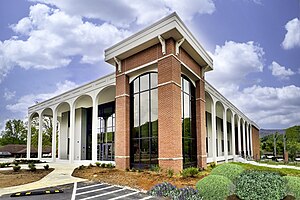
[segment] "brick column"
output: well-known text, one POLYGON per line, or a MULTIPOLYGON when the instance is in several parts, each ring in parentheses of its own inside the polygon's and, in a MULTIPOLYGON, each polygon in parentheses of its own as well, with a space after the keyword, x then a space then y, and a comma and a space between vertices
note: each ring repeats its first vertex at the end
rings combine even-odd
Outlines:
POLYGON ((115 144, 115 156, 116 168, 121 169, 125 169, 130 167, 130 109, 129 86, 129 81, 128 77, 124 74, 121 74, 116 76, 116 121, 115 144))
POLYGON ((196 127, 197 147, 197 166, 200 168, 206 168, 207 164, 206 143, 206 128, 205 123, 206 125, 205 116, 205 83, 202 79, 196 82, 196 127))
POLYGON ((171 168, 176 172, 180 172, 183 168, 182 147, 182 136, 181 113, 181 67, 180 63, 177 59, 172 56, 168 56, 158 61, 158 137, 159 159, 159 166, 164 169, 171 168))

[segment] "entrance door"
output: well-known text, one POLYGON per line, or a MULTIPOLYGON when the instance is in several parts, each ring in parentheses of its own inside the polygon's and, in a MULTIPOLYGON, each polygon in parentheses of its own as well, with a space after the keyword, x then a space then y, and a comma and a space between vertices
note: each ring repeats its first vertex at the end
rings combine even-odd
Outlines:
POLYGON ((112 160, 113 156, 113 152, 112 143, 105 143, 107 144, 102 144, 102 160, 106 160, 108 161, 112 160))

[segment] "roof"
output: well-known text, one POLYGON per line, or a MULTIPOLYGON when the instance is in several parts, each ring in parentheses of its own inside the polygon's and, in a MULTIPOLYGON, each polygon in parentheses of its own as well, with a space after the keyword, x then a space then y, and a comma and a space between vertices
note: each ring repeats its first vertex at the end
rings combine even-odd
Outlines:
POLYGON ((175 12, 162 19, 150 26, 144 29, 129 37, 109 48, 105 50, 105 61, 113 65, 115 64, 114 58, 117 57, 120 61, 131 56, 156 44, 159 43, 158 35, 165 39, 172 38, 176 40, 185 39, 181 46, 199 65, 205 67, 205 71, 209 71, 213 69, 213 61, 212 59, 196 39, 188 29, 179 17, 176 12, 175 12))

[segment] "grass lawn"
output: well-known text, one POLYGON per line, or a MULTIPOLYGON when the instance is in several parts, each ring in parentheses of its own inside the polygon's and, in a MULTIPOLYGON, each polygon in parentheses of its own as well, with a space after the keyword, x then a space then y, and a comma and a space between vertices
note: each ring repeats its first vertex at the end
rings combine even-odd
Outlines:
POLYGON ((272 168, 263 166, 258 166, 250 164, 241 163, 235 162, 232 163, 242 166, 244 169, 249 170, 253 170, 268 171, 280 173, 282 175, 287 176, 285 175, 300 177, 300 170, 294 169, 281 168, 283 169, 276 168, 272 168))

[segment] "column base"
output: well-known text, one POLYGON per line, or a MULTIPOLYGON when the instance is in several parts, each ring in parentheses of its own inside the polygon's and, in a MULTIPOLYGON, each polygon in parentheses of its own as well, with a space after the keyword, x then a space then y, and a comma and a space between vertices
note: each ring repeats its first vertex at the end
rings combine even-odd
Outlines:
POLYGON ((181 159, 174 160, 160 159, 159 162, 159 167, 162 169, 173 169, 175 173, 178 173, 182 171, 183 169, 183 160, 181 159))
POLYGON ((198 155, 197 158, 197 167, 200 168, 206 169, 207 167, 207 156, 206 155, 204 156, 198 155))
POLYGON ((117 170, 118 169, 123 170, 130 169, 130 159, 129 157, 119 158, 116 157, 115 160, 117 170))

